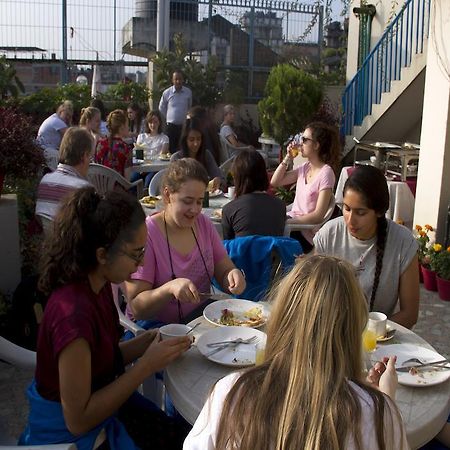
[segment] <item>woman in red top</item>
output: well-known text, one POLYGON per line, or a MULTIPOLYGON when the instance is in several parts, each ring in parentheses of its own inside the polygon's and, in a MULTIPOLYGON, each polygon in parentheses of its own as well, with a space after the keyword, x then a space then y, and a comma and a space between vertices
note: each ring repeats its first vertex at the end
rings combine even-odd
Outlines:
POLYGON ((184 425, 168 417, 149 401, 135 393, 136 388, 150 375, 162 369, 189 348, 190 340, 188 336, 160 341, 157 331, 149 331, 129 341, 120 342, 121 333, 118 316, 113 300, 110 283, 122 283, 142 264, 147 237, 144 212, 137 200, 125 193, 109 192, 103 197, 99 196, 91 186, 77 190, 67 198, 55 220, 53 232, 45 247, 39 282, 40 290, 50 295, 39 330, 35 379, 28 390, 30 409, 28 424, 20 440, 21 445, 48 444, 75 442, 80 450, 92 449, 101 431, 106 431, 109 448, 125 450, 152 448, 179 449, 186 432, 184 425), (124 366, 136 361, 125 373, 124 366))
POLYGON ((107 118, 107 127, 110 133, 108 137, 99 140, 97 144, 94 159, 96 163, 104 165, 115 170, 123 176, 128 179, 129 175, 127 168, 131 167, 132 159, 132 147, 123 140, 128 137, 129 133, 128 128, 128 120, 125 112, 119 109, 111 112, 107 118))

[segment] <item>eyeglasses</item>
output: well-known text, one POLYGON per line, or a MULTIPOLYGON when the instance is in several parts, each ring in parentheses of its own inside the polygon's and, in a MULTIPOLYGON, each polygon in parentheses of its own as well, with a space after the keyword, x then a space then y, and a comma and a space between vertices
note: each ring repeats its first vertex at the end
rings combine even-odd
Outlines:
POLYGON ((139 252, 140 253, 136 254, 129 253, 123 250, 120 250, 119 253, 124 255, 128 257, 133 260, 136 264, 140 264, 142 261, 145 255, 145 247, 142 247, 139 251, 139 252))

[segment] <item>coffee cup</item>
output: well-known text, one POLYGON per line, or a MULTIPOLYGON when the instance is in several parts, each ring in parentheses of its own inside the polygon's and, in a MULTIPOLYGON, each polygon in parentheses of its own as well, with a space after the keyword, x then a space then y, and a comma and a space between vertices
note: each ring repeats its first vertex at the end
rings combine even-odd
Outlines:
POLYGON ((387 317, 384 313, 378 312, 370 312, 368 322, 367 329, 371 331, 375 334, 377 338, 383 337, 386 335, 387 321, 387 317))
MULTIPOLYGON (((159 328, 160 333, 162 341, 163 340, 169 339, 171 338, 184 336, 193 328, 189 326, 182 324, 168 324, 159 328)), ((188 336, 192 338, 193 337, 189 334, 188 336)))
POLYGON ((230 199, 234 199, 235 195, 235 188, 234 186, 230 186, 229 188, 228 186, 228 196, 230 199))

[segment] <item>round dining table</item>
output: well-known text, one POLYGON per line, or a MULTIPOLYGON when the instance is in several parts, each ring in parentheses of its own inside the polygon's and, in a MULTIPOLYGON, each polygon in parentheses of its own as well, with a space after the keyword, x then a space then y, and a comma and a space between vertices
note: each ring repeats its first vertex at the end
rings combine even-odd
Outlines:
MULTIPOLYGON (((164 378, 167 391, 171 398, 175 407, 179 412, 189 423, 193 424, 197 418, 211 390, 216 382, 236 369, 231 367, 220 365, 206 359, 198 350, 194 344, 188 351, 166 368, 164 378)), ((446 422, 450 407, 450 379, 445 382, 434 386, 413 387, 398 385, 396 396, 396 402, 400 410, 405 426, 409 445, 412 449, 416 449, 428 442, 437 434, 446 422)), ((389 325, 396 330, 394 337, 385 343, 380 343, 377 345, 398 344, 412 344, 434 350, 431 345, 412 331, 388 320, 389 325)), ((215 327, 204 318, 200 317, 189 323, 190 327, 199 324, 193 332, 195 338, 215 327)))

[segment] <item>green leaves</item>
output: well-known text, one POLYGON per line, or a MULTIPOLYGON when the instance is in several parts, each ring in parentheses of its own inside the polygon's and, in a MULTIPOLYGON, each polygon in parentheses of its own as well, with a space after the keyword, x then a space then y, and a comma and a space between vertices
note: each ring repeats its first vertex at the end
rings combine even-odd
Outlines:
POLYGON ((323 91, 321 83, 311 75, 288 64, 281 64, 272 68, 265 87, 265 98, 258 103, 258 108, 261 124, 264 134, 271 136, 282 145, 290 136, 300 131, 312 118, 315 112, 319 109, 323 95, 323 91))
POLYGON ((10 95, 15 98, 19 95, 20 92, 24 92, 24 87, 22 83, 16 74, 16 71, 13 65, 7 61, 5 56, 0 56, 0 98, 3 100, 7 98, 10 95))

